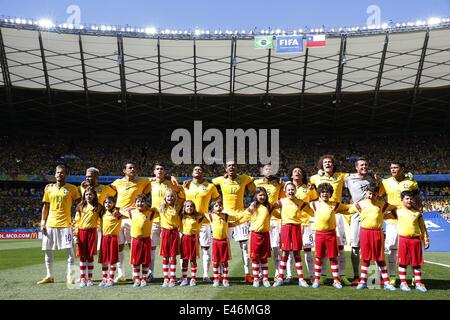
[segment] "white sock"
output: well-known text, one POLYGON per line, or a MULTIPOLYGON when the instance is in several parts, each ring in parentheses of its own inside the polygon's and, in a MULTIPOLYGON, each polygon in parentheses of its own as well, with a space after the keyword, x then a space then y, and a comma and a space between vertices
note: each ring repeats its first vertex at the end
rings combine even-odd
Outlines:
POLYGON ((314 259, 312 251, 311 250, 309 251, 305 251, 305 258, 308 274, 309 278, 312 279, 313 279, 314 273, 314 259))
POLYGON ((339 272, 339 276, 343 276, 345 275, 346 261, 345 251, 344 249, 340 249, 339 251, 338 262, 339 272))
POLYGON ((294 260, 292 251, 290 251, 288 257, 288 259, 286 267, 286 277, 291 278, 292 276, 293 262, 294 260))
POLYGON ((241 251, 242 255, 242 259, 244 264, 244 268, 245 274, 249 274, 249 267, 248 250, 248 245, 247 241, 242 241, 244 242, 240 242, 241 251))
POLYGON ((53 262, 54 260, 53 255, 53 251, 51 250, 46 250, 45 253, 45 264, 47 273, 47 277, 53 277, 53 262))
POLYGON ((388 265, 388 270, 389 276, 396 276, 397 267, 396 262, 397 264, 397 250, 390 250, 387 257, 388 265))
POLYGON ((152 247, 151 254, 151 260, 148 272, 148 275, 153 274, 154 277, 154 269, 155 261, 156 251, 156 247, 152 247))
POLYGON ((209 252, 209 248, 202 248, 202 252, 203 270, 203 277, 208 277, 211 260, 211 257, 209 252))
POLYGON ((124 263, 124 251, 119 251, 118 257, 119 261, 117 264, 118 277, 120 277, 125 276, 124 263))
POLYGON ((274 247, 272 248, 273 252, 273 256, 275 271, 275 276, 278 276, 278 272, 280 260, 280 252, 279 247, 274 247))
POLYGON ((75 255, 73 247, 71 247, 68 249, 68 253, 67 268, 67 275, 69 276, 73 276, 75 272, 75 266, 74 268, 75 259, 75 255))
POLYGON ((352 265, 355 278, 357 275, 359 278, 359 274, 360 258, 360 248, 358 247, 352 247, 352 251, 351 255, 352 265))

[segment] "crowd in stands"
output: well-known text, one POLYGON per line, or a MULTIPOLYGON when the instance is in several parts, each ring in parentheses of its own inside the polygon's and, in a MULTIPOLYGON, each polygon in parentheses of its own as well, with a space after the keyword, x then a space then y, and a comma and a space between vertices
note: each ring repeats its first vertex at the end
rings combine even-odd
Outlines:
POLYGON ((43 191, 36 188, 0 188, 0 228, 7 228, 22 227, 27 228, 38 227, 40 222, 41 214, 43 191))
MULTIPOLYGON (((70 139, 57 138, 13 139, 9 137, 0 137, 0 174, 13 175, 52 175, 56 164, 65 164, 71 175, 84 175, 87 167, 96 166, 102 175, 122 176, 122 163, 131 159, 136 162, 140 169, 139 174, 143 176, 152 176, 152 166, 156 161, 165 163, 170 174, 179 177, 191 176, 192 165, 172 165, 171 152, 176 143, 150 138, 144 141, 133 140, 129 143, 121 139, 101 140, 84 138, 70 139)), ((280 138, 280 166, 279 175, 284 176, 292 164, 302 165, 310 175, 317 173, 316 163, 322 154, 335 154, 340 171, 354 172, 354 159, 362 156, 369 160, 369 167, 381 176, 389 175, 390 159, 401 159, 405 162, 407 171, 417 174, 450 173, 450 139, 445 136, 382 137, 370 138, 361 136, 357 138, 334 137, 324 138, 300 138, 290 141, 280 138)), ((239 168, 239 172, 255 176, 260 176, 260 165, 241 164, 239 168)), ((212 177, 223 175, 223 165, 207 165, 205 169, 205 176, 212 177)))
POLYGON ((448 198, 431 198, 424 201, 424 211, 438 211, 442 214, 440 215, 449 222, 450 222, 450 199, 448 198))

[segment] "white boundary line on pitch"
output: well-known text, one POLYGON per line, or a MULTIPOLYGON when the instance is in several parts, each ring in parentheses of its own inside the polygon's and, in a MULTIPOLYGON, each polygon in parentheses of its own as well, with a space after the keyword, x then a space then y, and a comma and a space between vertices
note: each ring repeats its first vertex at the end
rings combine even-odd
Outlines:
POLYGON ((425 260, 423 261, 426 263, 442 266, 445 267, 450 268, 450 265, 443 264, 429 261, 425 260))

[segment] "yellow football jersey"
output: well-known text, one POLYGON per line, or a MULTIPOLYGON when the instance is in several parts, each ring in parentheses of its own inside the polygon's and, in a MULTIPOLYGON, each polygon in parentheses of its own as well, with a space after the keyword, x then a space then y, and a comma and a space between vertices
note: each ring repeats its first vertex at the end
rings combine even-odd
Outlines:
POLYGON ((411 210, 407 208, 402 206, 396 210, 396 213, 398 221, 397 227, 399 236, 411 237, 416 236, 420 236, 424 242, 428 242, 429 238, 422 214, 416 210, 411 210))
POLYGON ((186 235, 194 235, 199 234, 201 226, 204 224, 209 224, 209 220, 207 218, 204 214, 199 214, 196 216, 185 215, 182 217, 181 224, 181 232, 186 235))
POLYGON ((315 224, 314 226, 316 231, 331 231, 336 229, 336 220, 335 213, 349 214, 353 214, 349 212, 352 205, 347 205, 337 202, 332 201, 326 202, 320 200, 310 202, 310 206, 314 212, 314 216, 315 224))
POLYGON ((258 204, 256 211, 253 213, 247 213, 247 210, 244 217, 246 221, 250 221, 250 226, 249 230, 252 231, 261 233, 262 232, 269 232, 270 230, 270 222, 272 215, 272 213, 276 211, 275 210, 269 211, 269 209, 265 206, 260 204, 259 206, 258 204))
MULTIPOLYGON (((401 192, 406 191, 412 191, 418 189, 418 183, 413 180, 405 179, 402 181, 398 181, 393 177, 381 180, 383 181, 380 186, 379 195, 383 195, 386 194, 388 203, 397 206, 401 206, 402 204, 401 198, 400 196, 401 192)), ((396 224, 397 220, 392 219, 388 219, 385 223, 392 224, 396 224)))
POLYGON ((286 224, 302 224, 305 220, 309 222, 309 216, 313 215, 312 210, 308 207, 307 203, 301 200, 296 198, 292 199, 292 200, 286 197, 282 199, 275 205, 275 209, 277 209, 273 211, 273 214, 280 218, 283 225, 286 224))
POLYGON ((47 218, 46 227, 52 227, 67 228, 72 226, 72 217, 71 210, 73 201, 79 199, 80 195, 77 187, 69 183, 65 183, 62 187, 58 188, 56 184, 48 184, 45 188, 44 194, 42 202, 45 203, 49 203, 49 213, 47 218))
POLYGON ((151 192, 151 186, 149 178, 136 178, 131 181, 126 180, 125 178, 121 178, 114 181, 111 186, 117 193, 117 199, 116 206, 119 208, 127 208, 135 206, 135 201, 137 196, 143 194, 147 194, 151 192))
POLYGON ((398 207, 390 205, 388 203, 382 200, 378 200, 372 201, 365 199, 353 205, 353 206, 350 210, 351 213, 359 212, 361 227, 369 229, 381 229, 383 225, 383 222, 386 217, 385 213, 388 211, 392 211, 398 207))
MULTIPOLYGON (((105 198, 109 196, 114 197, 115 197, 117 193, 115 189, 112 187, 108 185, 104 185, 100 184, 99 185, 95 187, 95 191, 96 191, 99 204, 103 205, 104 203, 105 198)), ((83 196, 85 191, 85 188, 82 186, 80 186, 80 192, 81 196, 83 196)))
POLYGON ((266 182, 264 179, 255 179, 254 183, 256 187, 264 187, 268 195, 268 200, 271 205, 275 205, 283 196, 284 198, 284 193, 283 189, 285 184, 284 183, 284 182, 279 183, 279 181, 266 182))
POLYGON ((101 218, 102 235, 119 235, 121 228, 121 219, 119 218, 114 217, 113 213, 107 210, 101 218))
POLYGON ((203 214, 207 214, 209 211, 209 204, 211 199, 215 199, 220 196, 218 192, 217 187, 213 184, 205 181, 200 184, 198 184, 192 181, 187 189, 183 187, 186 198, 186 200, 190 200, 194 202, 197 212, 203 214))
MULTIPOLYGON (((211 224, 211 226, 213 238, 219 240, 228 239, 228 235, 229 227, 233 227, 237 225, 236 222, 234 222, 230 221, 235 217, 232 217, 227 214, 222 213, 222 214, 211 213, 207 215, 207 216, 211 224)), ((243 212, 242 214, 238 214, 239 218, 242 219, 243 217, 243 212)))
POLYGON ((248 185, 249 189, 252 193, 254 191, 253 182, 254 178, 246 175, 238 175, 235 179, 220 177, 213 179, 213 184, 221 187, 223 199, 224 207, 224 212, 235 215, 235 213, 244 211, 244 200, 245 190, 248 185))
POLYGON ((180 216, 178 207, 176 207, 168 206, 165 212, 160 212, 162 211, 158 208, 152 208, 152 210, 158 211, 159 215, 160 225, 161 228, 169 229, 170 230, 178 228, 182 227, 181 226, 181 216, 180 216))
MULTIPOLYGON (((151 178, 151 207, 157 209, 164 199, 164 196, 167 190, 174 190, 177 194, 177 199, 184 199, 185 197, 184 191, 182 186, 174 185, 170 180, 166 179, 160 182, 157 181, 156 178, 151 178)), ((160 217, 157 217, 154 221, 155 224, 159 224, 160 217)))
POLYGON ((77 235, 79 229, 95 229, 100 224, 100 220, 99 209, 95 210, 95 209, 92 205, 88 204, 86 206, 82 208, 81 212, 79 211, 78 210, 75 216, 75 230, 74 234, 77 235))
POLYGON ((131 222, 131 236, 134 238, 146 238, 151 236, 151 232, 153 220, 159 213, 151 209, 147 209, 141 212, 137 209, 133 209, 129 211, 128 210, 123 213, 124 216, 130 218, 131 222))
MULTIPOLYGON (((343 188, 345 184, 345 178, 350 174, 340 172, 336 172, 331 176, 324 174, 322 177, 317 174, 311 177, 310 180, 311 184, 315 185, 316 189, 321 183, 328 183, 332 185, 333 189, 333 194, 330 199, 330 201, 342 202, 342 196, 343 188)), ((314 199, 320 198, 316 190, 314 193, 314 199)))
MULTIPOLYGON (((317 191, 309 189, 307 185, 303 184, 305 185, 297 186, 295 197, 305 202, 309 202, 315 200, 316 200, 317 191)), ((308 215, 305 215, 302 221, 302 225, 305 226, 309 226, 311 222, 312 216, 308 215)))

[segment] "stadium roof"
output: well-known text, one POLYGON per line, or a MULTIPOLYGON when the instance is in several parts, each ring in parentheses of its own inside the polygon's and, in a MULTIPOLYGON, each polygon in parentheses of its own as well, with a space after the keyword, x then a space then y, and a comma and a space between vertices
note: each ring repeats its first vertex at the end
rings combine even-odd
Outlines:
MULTIPOLYGON (((184 122, 196 119, 205 119, 212 127, 224 125, 223 118, 232 123, 238 119, 242 127, 254 126, 256 120, 260 127, 280 127, 279 122, 308 130, 321 131, 327 121, 340 122, 331 126, 338 131, 355 123, 355 119, 366 117, 372 129, 380 125, 396 127, 402 126, 426 128, 448 124, 450 104, 450 25, 443 28, 424 28, 410 32, 384 32, 373 35, 342 34, 328 37, 326 47, 309 49, 299 54, 278 54, 273 50, 256 50, 252 40, 235 37, 228 39, 185 39, 128 37, 121 34, 100 36, 81 32, 48 32, 40 29, 13 28, 4 24, 0 29, 0 56, 2 77, 0 81, 3 115, 10 119, 11 127, 36 125, 40 122, 58 120, 62 128, 80 123, 84 119, 90 122, 88 129, 94 129, 93 118, 105 125, 121 122, 138 127, 139 118, 145 116, 142 131, 149 118, 157 115, 158 121, 164 128, 177 127, 184 122), (271 111, 270 118, 263 115, 266 110, 271 111)), ((354 129, 361 130, 357 124, 354 129)))

